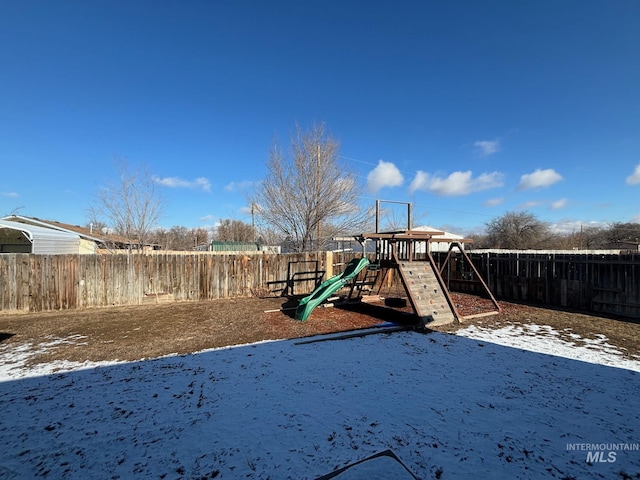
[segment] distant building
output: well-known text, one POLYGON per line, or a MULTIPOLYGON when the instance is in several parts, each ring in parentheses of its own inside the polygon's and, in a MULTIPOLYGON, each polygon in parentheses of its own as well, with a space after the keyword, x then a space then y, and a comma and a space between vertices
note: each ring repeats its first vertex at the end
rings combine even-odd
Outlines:
POLYGON ((640 252, 640 242, 624 241, 612 243, 607 244, 602 247, 603 249, 616 250, 622 253, 635 253, 640 252))
POLYGON ((98 238, 88 238, 76 232, 62 230, 43 225, 39 225, 33 222, 25 222, 23 217, 4 217, 0 222, 0 253, 24 253, 47 254, 96 254, 98 238))
MULTIPOLYGON (((31 217, 12 215, 0 219, 0 253, 28 253, 51 254, 89 254, 128 251, 130 247, 136 249, 138 245, 131 244, 126 238, 106 232, 98 231, 91 226, 85 227, 31 217)), ((145 245, 144 251, 154 250, 153 245, 145 245)))
POLYGON ((200 251, 205 251, 223 253, 281 253, 281 249, 280 246, 268 246, 253 242, 218 241, 211 241, 211 243, 199 245, 195 250, 200 251))
MULTIPOLYGON (((442 233, 438 235, 433 235, 430 244, 430 252, 447 252, 453 242, 460 242, 464 240, 470 240, 464 236, 445 231, 439 230, 429 226, 412 227, 412 231, 423 231, 428 232, 437 231, 442 233)), ((461 248, 464 249, 464 243, 460 243, 461 248)))

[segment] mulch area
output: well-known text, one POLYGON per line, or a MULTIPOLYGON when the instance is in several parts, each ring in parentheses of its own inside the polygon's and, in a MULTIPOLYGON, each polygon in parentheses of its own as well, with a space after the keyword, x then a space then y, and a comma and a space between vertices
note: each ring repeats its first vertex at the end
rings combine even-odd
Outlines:
MULTIPOLYGON (((385 308, 382 303, 352 304, 334 308, 317 308, 306 322, 299 322, 293 318, 297 301, 284 298, 238 298, 221 300, 70 311, 45 312, 34 314, 0 314, 0 356, 12 346, 27 345, 34 351, 47 344, 65 339, 31 358, 32 364, 58 360, 81 361, 136 360, 172 354, 186 354, 208 349, 275 339, 298 338, 370 327, 388 321, 405 323, 414 321, 409 307, 395 309, 385 308)), ((620 319, 500 302, 501 310, 500 314, 472 319, 465 323, 434 327, 436 331, 451 332, 471 324, 492 328, 515 324, 534 323, 551 326, 563 334, 575 333, 585 338, 595 338, 599 335, 605 335, 610 343, 630 355, 640 355, 640 324, 626 319, 620 319)), ((454 301, 462 315, 478 314, 492 309, 491 303, 476 296, 454 295, 454 301)))

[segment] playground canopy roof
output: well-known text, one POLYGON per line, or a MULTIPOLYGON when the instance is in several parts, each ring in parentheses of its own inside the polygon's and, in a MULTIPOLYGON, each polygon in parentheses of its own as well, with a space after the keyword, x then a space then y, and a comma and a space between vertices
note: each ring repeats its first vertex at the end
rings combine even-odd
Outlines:
POLYGON ((472 239, 466 238, 460 235, 440 230, 427 226, 416 227, 411 230, 391 232, 365 233, 360 236, 361 239, 379 240, 388 241, 411 241, 416 242, 416 252, 424 252, 426 243, 430 245, 429 249, 431 252, 440 251, 447 252, 452 243, 457 242, 463 249, 465 243, 471 243, 472 239))

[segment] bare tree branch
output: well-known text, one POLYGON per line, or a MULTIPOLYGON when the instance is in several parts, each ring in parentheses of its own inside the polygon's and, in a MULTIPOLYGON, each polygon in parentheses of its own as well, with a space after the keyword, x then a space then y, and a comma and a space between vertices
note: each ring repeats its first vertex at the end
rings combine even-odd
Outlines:
POLYGON ((487 239, 492 248, 522 249, 527 249, 544 248, 546 243, 550 237, 550 231, 548 225, 538 219, 532 213, 525 211, 520 212, 507 212, 503 216, 492 219, 487 225, 487 239))
POLYGON ((119 180, 107 184, 98 190, 95 201, 90 210, 91 217, 110 225, 114 232, 126 238, 131 252, 133 248, 142 249, 148 242, 150 233, 157 223, 162 212, 163 202, 157 190, 156 185, 145 166, 141 165, 136 168, 132 169, 126 159, 116 159, 116 168, 119 180))
POLYGON ((321 248, 328 237, 327 233, 349 233, 361 225, 365 217, 358 203, 360 191, 355 175, 349 172, 338 161, 339 144, 326 133, 324 124, 314 126, 310 131, 303 131, 297 124, 291 139, 290 149, 286 153, 275 141, 270 154, 268 164, 269 173, 254 193, 251 203, 258 207, 261 216, 265 222, 291 240, 295 250, 300 251, 312 250, 314 238, 317 248, 321 248))
POLYGON ((221 219, 215 231, 215 239, 219 241, 236 242, 255 242, 256 236, 253 226, 238 220, 226 219, 221 219))

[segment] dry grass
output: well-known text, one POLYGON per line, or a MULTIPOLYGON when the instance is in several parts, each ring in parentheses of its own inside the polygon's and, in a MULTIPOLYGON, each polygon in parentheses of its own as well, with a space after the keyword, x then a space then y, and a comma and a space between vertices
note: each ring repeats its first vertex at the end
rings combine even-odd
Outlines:
MULTIPOLYGON (((0 341, 4 347, 30 344, 35 352, 39 345, 46 344, 58 339, 69 339, 33 357, 31 363, 39 363, 60 360, 78 361, 135 360, 173 354, 186 354, 206 349, 273 339, 295 338, 367 327, 389 320, 406 319, 400 312, 373 305, 363 305, 347 308, 317 308, 306 323, 293 320, 293 309, 268 313, 264 311, 295 306, 295 302, 280 298, 261 299, 244 298, 237 299, 131 307, 23 314, 0 314, 0 341)), ((632 322, 577 313, 502 303, 502 312, 498 315, 470 320, 473 324, 491 327, 498 327, 510 324, 536 323, 550 326, 564 334, 573 333, 589 339, 601 334, 609 338, 609 342, 632 355, 640 355, 640 325, 632 322)), ((436 328, 441 331, 456 331, 458 324, 436 328)))

